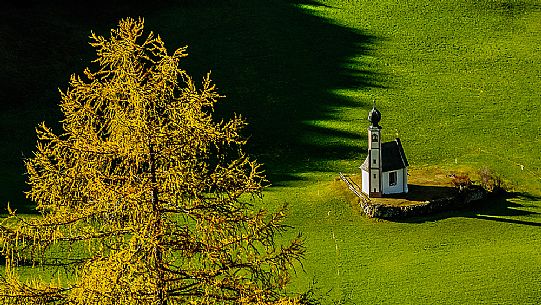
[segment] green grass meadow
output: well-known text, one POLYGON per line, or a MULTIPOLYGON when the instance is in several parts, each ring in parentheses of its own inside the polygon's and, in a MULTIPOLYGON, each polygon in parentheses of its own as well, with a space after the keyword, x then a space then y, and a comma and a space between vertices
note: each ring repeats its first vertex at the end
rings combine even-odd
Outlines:
POLYGON ((111 2, 99 1, 85 7, 57 1, 6 7, 0 11, 0 148, 0 204, 9 202, 23 213, 32 213, 32 204, 24 199, 24 156, 31 156, 36 140, 34 129, 41 120, 59 129, 58 88, 66 89, 70 73, 79 73, 95 57, 87 42, 90 29, 105 36, 123 16, 145 16, 146 28, 162 35, 170 51, 188 44, 190 56, 183 63, 190 74, 199 79, 210 70, 220 92, 227 96, 216 110, 221 118, 240 112, 248 121, 249 151, 264 164, 272 185, 265 193, 264 204, 274 207, 288 202, 291 211, 287 222, 295 228, 289 234, 303 233, 307 249, 306 258, 297 269, 290 291, 304 291, 312 287, 329 303, 345 301, 356 304, 541 304, 541 5, 537 0, 318 0, 282 0, 160 1, 143 5, 119 0, 111 2), (374 99, 381 112, 384 141, 399 135, 412 168, 432 168, 451 172, 489 167, 504 178, 512 193, 504 198, 487 200, 467 210, 451 211, 428 217, 395 222, 368 219, 361 214, 352 195, 338 179, 338 172, 360 174, 358 167, 366 156, 367 115, 374 99))

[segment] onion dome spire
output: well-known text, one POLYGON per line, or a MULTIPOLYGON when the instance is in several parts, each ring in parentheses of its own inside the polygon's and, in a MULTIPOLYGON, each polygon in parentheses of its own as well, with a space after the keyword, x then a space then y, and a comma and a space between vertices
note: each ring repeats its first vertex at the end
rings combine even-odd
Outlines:
POLYGON ((381 118, 381 114, 378 109, 377 111, 376 105, 374 100, 373 108, 372 108, 368 115, 368 119, 372 124, 373 127, 377 127, 382 128, 377 124, 380 122, 381 118))

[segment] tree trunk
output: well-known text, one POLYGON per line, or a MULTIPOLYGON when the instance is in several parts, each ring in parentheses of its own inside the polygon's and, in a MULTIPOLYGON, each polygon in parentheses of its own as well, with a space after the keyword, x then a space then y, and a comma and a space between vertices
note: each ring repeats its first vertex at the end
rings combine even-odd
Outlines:
POLYGON ((163 254, 160 240, 162 239, 163 231, 162 217, 159 205, 156 175, 155 153, 153 144, 149 144, 150 160, 150 169, 152 188, 152 204, 154 223, 153 225, 154 229, 154 235, 158 241, 155 246, 153 251, 155 255, 155 265, 154 267, 157 275, 156 282, 157 285, 156 298, 158 305, 167 305, 165 281, 163 263, 163 254))

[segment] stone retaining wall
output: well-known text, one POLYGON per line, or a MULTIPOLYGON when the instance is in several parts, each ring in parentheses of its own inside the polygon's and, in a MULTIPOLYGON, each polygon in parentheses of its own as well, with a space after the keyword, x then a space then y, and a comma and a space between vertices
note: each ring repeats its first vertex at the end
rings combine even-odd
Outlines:
POLYGON ((487 193, 483 188, 474 186, 461 192, 456 196, 452 197, 440 198, 433 200, 420 203, 415 205, 403 206, 391 206, 383 205, 373 201, 368 201, 361 199, 361 207, 366 215, 373 218, 390 219, 388 220, 420 216, 424 216, 443 211, 453 210, 463 208, 467 206, 472 202, 486 198, 487 193))

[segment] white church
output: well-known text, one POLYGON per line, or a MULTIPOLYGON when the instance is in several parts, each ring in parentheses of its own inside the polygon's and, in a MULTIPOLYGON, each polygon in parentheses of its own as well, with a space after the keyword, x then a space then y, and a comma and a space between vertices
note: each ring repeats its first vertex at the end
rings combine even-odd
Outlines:
POLYGON ((408 193, 408 162, 399 138, 391 142, 381 143, 381 128, 379 125, 381 118, 381 113, 376 109, 375 104, 369 113, 368 118, 372 125, 368 127, 368 155, 365 161, 360 167, 362 171, 362 192, 371 198, 383 197, 388 194, 408 193))

